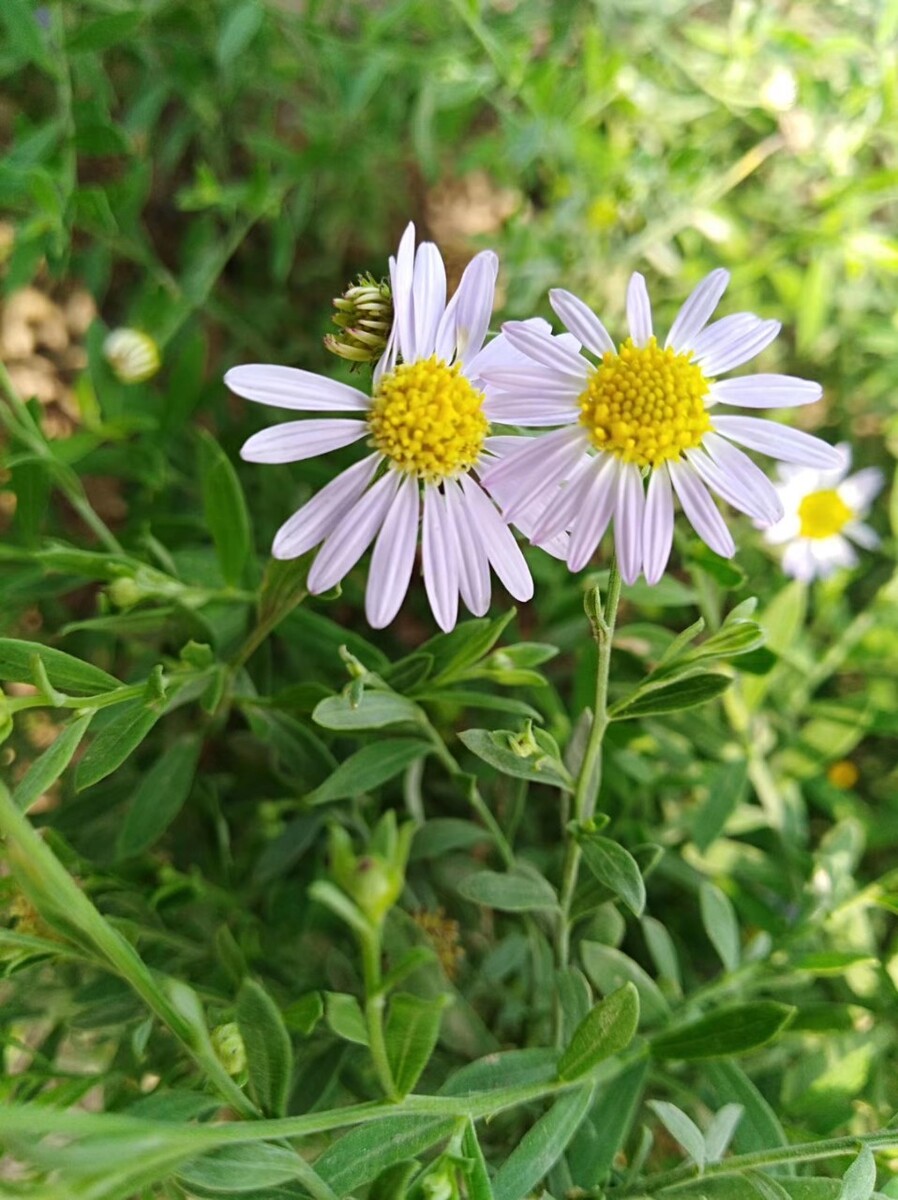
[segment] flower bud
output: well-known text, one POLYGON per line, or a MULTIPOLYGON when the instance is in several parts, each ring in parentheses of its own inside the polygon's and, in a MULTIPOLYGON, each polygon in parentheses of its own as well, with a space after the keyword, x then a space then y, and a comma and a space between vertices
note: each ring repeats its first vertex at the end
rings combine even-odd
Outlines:
POLYGON ((246 1068, 247 1064, 245 1045, 237 1023, 232 1022, 216 1026, 211 1032, 211 1042, 216 1055, 222 1065, 230 1076, 236 1077, 242 1074, 246 1068))
POLYGON ((152 377, 159 369, 161 362, 159 350, 155 341, 147 334, 137 330, 128 328, 120 328, 109 334, 103 344, 103 353, 113 372, 122 383, 133 384, 142 382, 152 377))
POLYGON ((393 321, 393 306, 390 284, 385 280, 378 281, 368 273, 359 276, 356 284, 350 286, 342 295, 333 301, 335 311, 332 320, 340 332, 324 336, 324 346, 331 352, 355 364, 377 362, 385 351, 393 321))

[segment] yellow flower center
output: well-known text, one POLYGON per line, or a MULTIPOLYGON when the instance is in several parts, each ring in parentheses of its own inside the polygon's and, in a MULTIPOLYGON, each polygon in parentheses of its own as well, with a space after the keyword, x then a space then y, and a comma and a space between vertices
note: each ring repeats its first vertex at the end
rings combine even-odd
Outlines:
POLYGON ((400 365, 382 380, 374 396, 368 418, 374 446, 405 472, 430 481, 453 477, 470 469, 480 455, 490 425, 482 410, 484 397, 461 373, 459 364, 450 366, 435 356, 427 359, 400 365))
POLYGON ((580 418, 595 448, 613 453, 623 461, 641 466, 657 466, 666 460, 678 458, 682 451, 699 446, 711 426, 704 402, 709 390, 705 376, 688 354, 661 348, 654 337, 643 347, 636 347, 630 338, 625 341, 618 352, 607 351, 590 377, 586 389, 579 398, 580 418))
POLYGON ((828 489, 811 493, 802 498, 798 508, 801 538, 824 539, 838 534, 855 515, 834 489, 828 489))

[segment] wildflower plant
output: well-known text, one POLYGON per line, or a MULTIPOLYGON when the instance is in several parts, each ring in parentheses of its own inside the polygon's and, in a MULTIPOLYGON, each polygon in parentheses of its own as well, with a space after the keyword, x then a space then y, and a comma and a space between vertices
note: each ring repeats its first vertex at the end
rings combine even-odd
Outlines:
POLYGON ((898 151, 892 97, 894 14, 873 6, 695 8, 516 5, 346 4, 5 2, 0 122, 16 135, 0 169, 0 276, 0 433, 0 1192, 43 1200, 532 1200, 874 1200, 895 1195, 895 957, 896 505, 879 492, 892 451, 895 341, 889 182, 898 151), (45 315, 89 294, 92 325, 54 350, 54 325, 6 319, 21 288, 45 315), (629 337, 614 343, 594 312, 627 307, 629 337), (265 425, 258 404, 294 411, 286 425, 265 425), (730 269, 735 309, 715 320, 730 269), (124 312, 135 331, 103 347, 124 312), (46 410, 49 396, 65 398, 67 425, 46 410))

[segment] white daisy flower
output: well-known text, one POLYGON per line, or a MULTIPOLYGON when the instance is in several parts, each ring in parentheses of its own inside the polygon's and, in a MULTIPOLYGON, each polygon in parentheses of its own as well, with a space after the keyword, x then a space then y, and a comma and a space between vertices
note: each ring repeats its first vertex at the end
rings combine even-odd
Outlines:
POLYGON ((531 536, 537 544, 569 530, 568 566, 578 571, 590 560, 613 517, 617 556, 624 581, 633 583, 643 568, 648 583, 656 583, 664 572, 672 546, 675 496, 698 535, 717 553, 728 558, 735 552, 734 542, 708 488, 735 507, 768 526, 782 517, 782 505, 773 485, 737 444, 789 462, 830 470, 841 461, 836 451, 818 438, 770 420, 717 413, 718 404, 750 409, 783 407, 811 403, 822 395, 819 384, 785 375, 761 374, 719 381, 716 377, 750 360, 774 340, 781 325, 748 313, 738 313, 707 324, 728 283, 728 272, 716 269, 698 285, 679 311, 662 348, 656 339, 645 281, 638 272, 632 275, 626 296, 630 336, 617 348, 600 320, 583 301, 561 288, 549 292, 553 310, 596 361, 523 323, 511 322, 502 327, 508 342, 528 358, 527 366, 488 365, 481 371, 487 385, 487 414, 493 421, 522 426, 561 427, 529 441, 523 448, 483 473, 484 484, 502 504, 506 520, 516 521, 524 509, 543 508, 531 536))
MULTIPOLYGON (((480 376, 480 366, 510 364, 523 358, 500 336, 483 349, 492 311, 498 259, 491 251, 479 252, 468 265, 453 297, 447 303, 445 265, 435 244, 424 242, 415 251, 415 228, 410 223, 389 266, 395 317, 385 352, 374 370, 372 393, 306 371, 282 366, 248 365, 230 369, 224 380, 230 389, 246 399, 278 407, 318 413, 346 412, 346 417, 323 416, 280 424, 250 437, 241 450, 244 460, 261 463, 284 463, 306 459, 364 441, 372 452, 338 475, 300 509, 277 532, 272 551, 276 558, 292 559, 322 543, 307 580, 311 593, 323 593, 339 583, 374 542, 366 593, 366 616, 373 628, 385 627, 395 616, 408 590, 421 528, 423 578, 431 607, 440 628, 449 631, 456 624, 459 595, 470 612, 482 616, 490 606, 492 569, 514 598, 527 601, 534 591, 531 576, 515 537, 476 477, 486 463, 500 459, 506 447, 492 442, 480 376)), ((536 322, 534 328, 548 330, 546 322, 536 322)))
POLYGON ((852 568, 859 561, 852 542, 865 549, 877 549, 880 539, 874 530, 864 522, 872 502, 884 485, 884 474, 876 468, 865 468, 849 476, 851 449, 846 443, 836 447, 843 459, 838 467, 828 471, 801 467, 780 467, 777 491, 784 509, 784 515, 776 524, 765 530, 764 538, 771 545, 785 545, 782 563, 785 573, 806 583, 817 577, 826 578, 840 568, 852 568))

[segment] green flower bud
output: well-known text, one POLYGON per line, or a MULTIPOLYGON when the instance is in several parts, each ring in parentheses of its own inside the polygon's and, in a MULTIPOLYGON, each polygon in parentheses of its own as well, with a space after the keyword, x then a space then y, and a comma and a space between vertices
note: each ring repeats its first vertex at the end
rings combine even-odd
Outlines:
POLYGON ((410 822, 397 830, 395 815, 391 810, 380 821, 372 836, 369 849, 361 855, 355 854, 348 832, 338 824, 330 827, 330 863, 332 878, 373 924, 380 925, 401 895, 404 886, 405 870, 414 827, 410 822))
POLYGON ((111 603, 115 608, 126 609, 136 605, 144 596, 143 591, 132 577, 121 577, 112 581, 105 591, 111 603))
POLYGON ((339 297, 333 301, 335 311, 332 320, 340 332, 324 336, 324 345, 331 352, 355 364, 376 363, 385 350, 393 322, 393 307, 390 283, 383 279, 379 281, 366 272, 339 297))
POLYGON ((245 1045, 237 1023, 231 1022, 216 1027, 211 1032, 211 1042, 216 1055, 222 1065, 231 1077, 237 1077, 245 1071, 247 1064, 245 1045))

